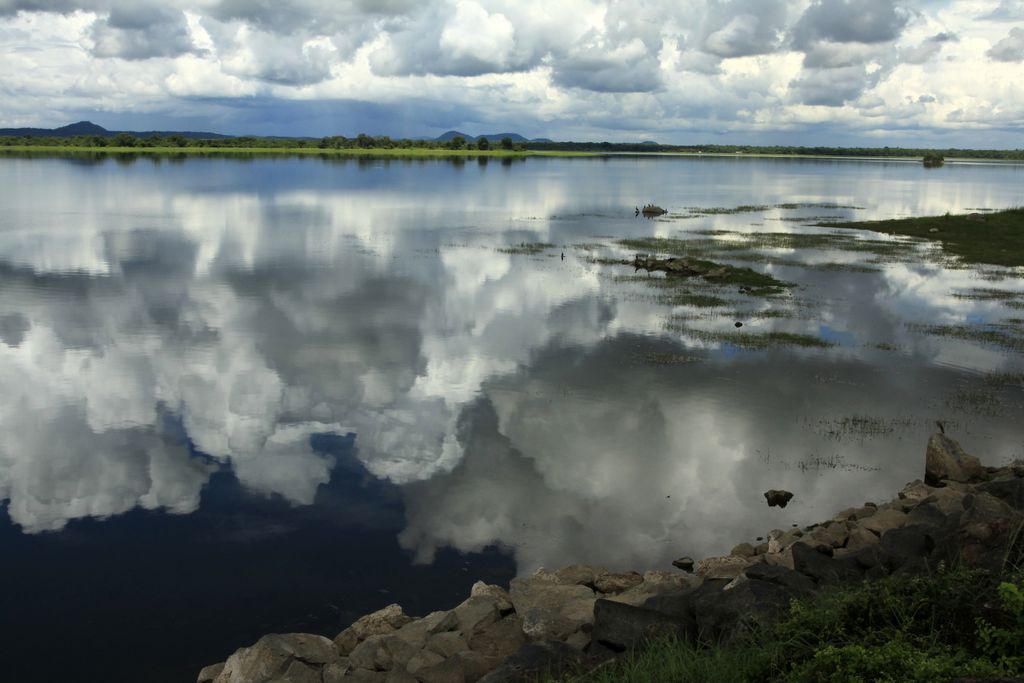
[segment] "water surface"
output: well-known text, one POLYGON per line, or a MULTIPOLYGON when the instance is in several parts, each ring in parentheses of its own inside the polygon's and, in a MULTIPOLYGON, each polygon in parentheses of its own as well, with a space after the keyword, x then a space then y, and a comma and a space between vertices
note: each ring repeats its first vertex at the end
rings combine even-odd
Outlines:
POLYGON ((0 623, 16 680, 182 680, 269 631, 312 631, 332 636, 356 616, 397 600, 415 614, 455 604, 477 579, 502 583, 518 573, 580 561, 622 568, 667 568, 674 557, 727 552, 734 543, 884 496, 922 474, 924 442, 937 421, 990 464, 1024 456, 1019 418, 1024 400, 1024 287, 1020 270, 965 266, 930 245, 862 233, 849 238, 891 243, 861 249, 846 238, 804 249, 764 234, 830 235, 810 223, 1003 208, 1024 203, 1022 165, 954 164, 928 171, 916 164, 878 161, 623 157, 500 161, 260 159, 0 159, 0 552, 0 623), (612 261, 633 255, 616 240, 649 237, 692 239, 702 249, 797 285, 772 298, 694 285, 726 302, 713 308, 672 303, 665 288, 612 261), (761 493, 783 487, 797 494, 786 510, 766 509, 761 493), (657 221, 634 217, 634 206, 656 201, 671 212, 657 221), (821 345, 746 343, 780 331, 821 345), (739 213, 702 211, 742 206, 766 207, 739 213))

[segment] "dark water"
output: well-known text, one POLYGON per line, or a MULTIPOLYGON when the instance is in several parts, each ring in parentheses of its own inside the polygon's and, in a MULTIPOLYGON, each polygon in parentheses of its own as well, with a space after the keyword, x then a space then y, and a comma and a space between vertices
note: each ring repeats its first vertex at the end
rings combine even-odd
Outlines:
POLYGON ((3 158, 0 164, 0 623, 10 680, 179 681, 269 631, 313 631, 332 636, 358 615, 397 601, 416 614, 455 604, 478 578, 502 584, 518 572, 582 561, 626 568, 666 568, 673 557, 726 552, 735 542, 891 493, 921 472, 925 439, 939 418, 964 445, 992 464, 1024 456, 1024 302, 1021 270, 965 267, 922 244, 883 254, 846 249, 769 249, 772 263, 742 263, 800 285, 783 300, 728 294, 724 310, 669 305, 630 269, 600 260, 631 256, 615 239, 646 236, 733 239, 755 232, 820 233, 811 217, 879 218, 1024 205, 1024 166, 954 164, 932 171, 897 162, 707 159, 535 159, 505 163, 291 159, 92 160, 3 158), (754 350, 729 340, 739 315, 746 333, 788 332, 834 344, 826 349, 782 344, 754 350), (791 208, 692 217, 685 208, 783 203, 841 205, 791 208), (797 495, 786 510, 766 509, 761 492, 786 487, 797 495), (671 209, 668 219, 637 220, 632 207, 652 200, 671 209), (554 244, 527 254, 526 243, 554 244))

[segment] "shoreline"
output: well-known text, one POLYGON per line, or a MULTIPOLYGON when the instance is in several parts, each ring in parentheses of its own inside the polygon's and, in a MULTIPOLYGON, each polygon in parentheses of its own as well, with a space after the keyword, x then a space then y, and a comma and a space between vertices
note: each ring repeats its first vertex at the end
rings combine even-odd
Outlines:
POLYGON ((981 570, 999 569, 1024 522, 1024 466, 985 467, 952 439, 936 432, 928 441, 923 478, 909 483, 890 501, 848 508, 819 523, 783 530, 776 528, 754 542, 739 542, 728 555, 672 562, 678 569, 616 572, 590 565, 572 565, 552 571, 541 570, 512 580, 509 589, 477 582, 466 600, 452 609, 413 619, 396 603, 360 618, 333 639, 311 634, 270 634, 199 672, 197 683, 335 683, 339 681, 394 683, 497 683, 533 680, 545 674, 563 675, 619 665, 624 657, 664 638, 725 643, 740 637, 753 622, 768 625, 788 611, 790 602, 896 576, 916 576, 955 562, 981 570))

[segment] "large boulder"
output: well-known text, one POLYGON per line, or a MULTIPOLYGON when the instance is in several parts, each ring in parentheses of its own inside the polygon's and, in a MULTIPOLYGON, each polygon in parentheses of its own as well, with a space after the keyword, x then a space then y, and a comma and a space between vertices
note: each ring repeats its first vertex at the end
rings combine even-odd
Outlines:
POLYGON ((678 619, 654 610, 605 599, 598 599, 595 604, 594 612, 595 620, 591 636, 594 641, 614 651, 619 652, 636 647, 648 641, 666 637, 684 638, 692 634, 692 624, 684 619, 678 619))
POLYGON ((962 559, 969 565, 995 570, 1001 569, 1004 562, 1019 563, 1019 558, 1013 556, 1022 552, 1016 537, 1024 521, 1024 515, 1003 501, 989 493, 978 491, 963 498, 964 511, 959 518, 959 548, 962 559))
POLYGON ((693 588, 699 583, 700 579, 689 574, 656 570, 651 570, 643 574, 641 583, 621 593, 613 594, 605 594, 603 598, 636 606, 642 605, 645 601, 657 595, 693 588))
POLYGON ((334 643, 342 654, 348 654, 360 643, 371 636, 391 633, 414 620, 405 614, 401 606, 397 604, 391 604, 377 611, 362 617, 335 637, 334 643))
POLYGON ((768 506, 773 507, 785 508, 793 497, 793 493, 785 490, 777 490, 773 489, 767 491, 764 493, 768 506))
POLYGON ((297 633, 293 634, 271 634, 263 637, 252 646, 239 649, 228 658, 222 670, 214 680, 218 683, 321 683, 324 666, 336 663, 340 658, 340 652, 329 639, 318 635, 297 633))
POLYGON ((593 623, 593 606, 596 599, 596 593, 588 586, 554 582, 548 573, 512 579, 509 594, 517 614, 523 619, 523 631, 530 640, 550 640, 563 641, 586 625, 593 623))
POLYGON ((928 443, 926 455, 925 483, 931 486, 940 486, 943 481, 970 482, 982 480, 986 476, 987 472, 978 459, 966 453, 958 442, 942 434, 936 433, 931 436, 928 443))
POLYGON ((858 565, 853 561, 847 558, 835 559, 802 542, 798 542, 791 546, 794 570, 809 577, 817 584, 835 584, 861 580, 862 574, 858 565))
POLYGON ((224 662, 210 665, 203 668, 200 672, 197 678, 197 683, 213 683, 218 676, 223 670, 225 666, 224 662))
POLYGON ((535 683, 546 678, 557 680, 568 673, 576 673, 587 664, 588 658, 577 650, 561 642, 555 641, 541 641, 524 645, 520 650, 503 662, 499 667, 480 679, 479 683, 535 683))
POLYGON ((694 603, 698 636, 702 640, 714 643, 725 643, 747 633, 759 625, 775 619, 789 607, 791 600, 798 595, 783 584, 744 577, 733 582, 718 594, 700 596, 694 603))

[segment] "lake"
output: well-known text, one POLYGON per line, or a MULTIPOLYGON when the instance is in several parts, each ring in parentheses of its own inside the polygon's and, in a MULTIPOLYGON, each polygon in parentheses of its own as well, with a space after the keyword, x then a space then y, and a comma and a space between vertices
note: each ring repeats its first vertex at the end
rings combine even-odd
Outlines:
POLYGON ((626 569, 669 569, 675 557, 716 555, 774 529, 818 521, 847 506, 890 497, 906 482, 923 476, 925 443, 936 422, 989 465, 1024 456, 1024 270, 962 264, 931 243, 812 224, 999 209, 1024 204, 1024 165, 949 162, 939 170, 899 161, 661 157, 399 160, 291 158, 7 158, 0 158, 0 620, 10 680, 180 681, 268 632, 305 631, 333 636, 357 616, 397 601, 414 615, 455 605, 477 580, 503 584, 519 573, 581 561, 626 569), (766 272, 790 286, 766 292, 667 280, 620 262, 683 240, 700 257, 766 272), (762 493, 772 487, 796 493, 787 509, 767 509, 762 493), (669 210, 655 220, 634 215, 648 201, 669 210))

